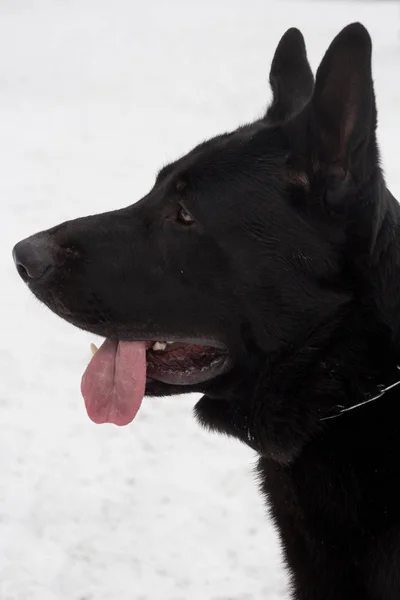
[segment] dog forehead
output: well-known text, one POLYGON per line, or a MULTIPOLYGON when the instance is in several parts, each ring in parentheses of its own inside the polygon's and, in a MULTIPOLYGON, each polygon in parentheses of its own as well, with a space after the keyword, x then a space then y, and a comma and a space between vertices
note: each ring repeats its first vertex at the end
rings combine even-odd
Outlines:
POLYGON ((167 179, 173 180, 177 186, 182 182, 195 182, 205 178, 222 178, 250 170, 259 170, 280 162, 285 155, 280 133, 268 126, 264 122, 260 121, 249 125, 245 125, 232 132, 222 134, 200 143, 185 155, 174 162, 164 167, 158 174, 157 182, 167 179))

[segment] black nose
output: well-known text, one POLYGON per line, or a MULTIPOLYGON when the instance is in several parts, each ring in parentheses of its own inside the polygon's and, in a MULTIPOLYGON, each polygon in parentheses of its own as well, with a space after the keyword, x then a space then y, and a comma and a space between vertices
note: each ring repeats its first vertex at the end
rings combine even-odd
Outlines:
POLYGON ((21 241, 14 246, 13 253, 13 258, 21 278, 26 282, 38 280, 52 267, 54 261, 52 255, 51 246, 45 236, 38 234, 21 241))

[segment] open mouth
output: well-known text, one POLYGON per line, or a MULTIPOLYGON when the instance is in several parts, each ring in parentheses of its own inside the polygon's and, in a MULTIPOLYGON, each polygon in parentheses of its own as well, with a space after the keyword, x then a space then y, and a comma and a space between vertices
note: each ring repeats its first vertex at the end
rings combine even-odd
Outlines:
POLYGON ((106 339, 99 349, 92 345, 93 356, 82 378, 81 388, 89 417, 96 423, 110 422, 119 425, 126 425, 134 419, 141 405, 145 393, 146 381, 153 380, 175 386, 191 386, 208 381, 226 372, 230 363, 227 349, 223 345, 204 341, 125 341, 106 339))
POLYGON ((147 377, 171 385, 192 385, 202 383, 214 377, 221 372, 227 359, 227 354, 225 349, 218 348, 204 344, 195 344, 175 342, 151 342, 147 347, 147 351, 146 355, 147 363, 147 377))

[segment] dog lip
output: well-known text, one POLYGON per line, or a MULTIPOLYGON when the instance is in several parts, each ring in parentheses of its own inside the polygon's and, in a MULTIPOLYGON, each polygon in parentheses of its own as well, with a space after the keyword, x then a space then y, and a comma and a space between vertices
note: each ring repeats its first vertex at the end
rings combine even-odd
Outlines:
POLYGON ((166 385, 171 385, 179 387, 197 385, 207 382, 215 378, 228 372, 232 364, 229 355, 223 355, 213 360, 213 361, 207 368, 199 370, 176 372, 167 368, 165 369, 151 367, 148 363, 147 368, 148 374, 146 382, 147 384, 151 380, 162 383, 166 385))
POLYGON ((89 322, 87 319, 78 317, 75 312, 67 311, 66 307, 59 305, 55 306, 56 297, 50 307, 55 312, 76 327, 105 339, 112 339, 125 342, 144 342, 148 344, 153 343, 157 341, 161 342, 165 341, 189 345, 208 346, 224 351, 228 354, 228 344, 223 341, 214 334, 196 335, 191 334, 187 336, 183 333, 169 333, 156 327, 136 326, 130 329, 129 326, 108 324, 93 321, 89 322))
POLYGON ((229 357, 230 353, 227 344, 215 338, 209 337, 192 337, 176 336, 169 334, 165 334, 156 333, 135 335, 110 333, 105 335, 99 332, 92 331, 94 334, 107 339, 112 339, 125 342, 144 342, 146 345, 146 351, 151 350, 155 342, 169 342, 167 344, 188 346, 193 345, 193 346, 210 347, 225 353, 227 358, 229 357))

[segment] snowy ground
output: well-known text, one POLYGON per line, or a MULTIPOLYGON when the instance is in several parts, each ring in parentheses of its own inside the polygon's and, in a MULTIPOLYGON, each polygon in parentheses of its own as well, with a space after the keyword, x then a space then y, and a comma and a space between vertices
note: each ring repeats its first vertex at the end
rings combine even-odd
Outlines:
POLYGON ((17 277, 10 258, 11 245, 26 235, 84 213, 97 212, 132 203, 149 189, 156 169, 206 136, 228 129, 261 113, 269 95, 267 82, 269 63, 281 33, 294 24, 305 33, 313 68, 334 35, 348 22, 361 19, 372 31, 383 159, 391 190, 400 198, 400 170, 398 141, 400 133, 400 6, 393 2, 268 2, 264 0, 141 1, 130 0, 0 0, 0 215, 1 331, 0 354, 0 600, 246 600, 262 598, 273 600, 287 597, 284 571, 279 558, 278 543, 253 479, 254 454, 238 443, 202 432, 191 416, 195 398, 146 401, 135 423, 125 429, 93 425, 87 417, 79 391, 80 376, 88 360, 91 337, 68 326, 34 300, 17 277))

